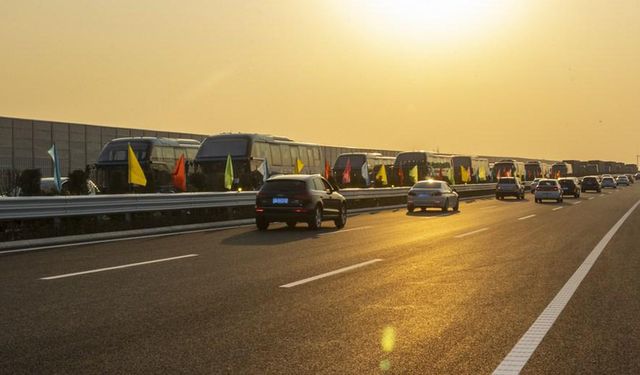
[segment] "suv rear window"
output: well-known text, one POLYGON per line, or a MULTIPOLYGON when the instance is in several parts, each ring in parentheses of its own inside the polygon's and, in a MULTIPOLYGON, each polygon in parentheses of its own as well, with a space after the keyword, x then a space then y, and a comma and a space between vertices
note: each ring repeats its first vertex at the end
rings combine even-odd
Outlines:
POLYGON ((596 182, 597 180, 596 178, 592 177, 585 177, 583 180, 583 182, 590 182, 588 183, 596 182))
POLYGON ((556 186, 555 182, 553 181, 540 181, 538 187, 547 186, 556 186))
POLYGON ((559 180, 560 185, 563 186, 574 186, 575 184, 573 180, 568 180, 569 179, 565 180, 559 180))
POLYGON ((263 192, 298 192, 306 190, 306 182, 298 180, 274 180, 272 181, 267 181, 264 185, 261 190, 263 192))
POLYGON ((498 182, 498 184, 515 184, 516 182, 515 178, 500 178, 498 182))

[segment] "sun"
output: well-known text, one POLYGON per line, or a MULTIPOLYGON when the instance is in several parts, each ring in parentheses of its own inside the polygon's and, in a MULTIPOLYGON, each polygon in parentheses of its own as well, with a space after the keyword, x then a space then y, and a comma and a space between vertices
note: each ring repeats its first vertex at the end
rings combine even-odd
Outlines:
POLYGON ((500 21, 501 17, 507 16, 514 1, 506 0, 363 0, 353 0, 349 2, 351 9, 350 19, 359 18, 363 19, 368 28, 387 36, 395 36, 411 40, 443 40, 448 41, 462 37, 471 35, 500 21))

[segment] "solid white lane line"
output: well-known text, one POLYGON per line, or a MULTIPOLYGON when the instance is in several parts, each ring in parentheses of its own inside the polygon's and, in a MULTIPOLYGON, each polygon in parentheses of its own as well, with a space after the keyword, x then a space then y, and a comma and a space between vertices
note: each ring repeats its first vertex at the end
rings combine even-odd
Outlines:
POLYGON ((494 375, 506 375, 519 374, 567 304, 602 252, 612 238, 627 219, 640 204, 638 200, 616 223, 603 237, 554 298, 500 364, 493 372, 494 375))
POLYGON ((572 202, 573 205, 577 205, 582 203, 582 201, 575 201, 577 202, 572 202))
POLYGON ((286 284, 280 286, 280 288, 289 288, 304 284, 313 281, 331 276, 369 265, 378 262, 382 261, 382 259, 375 259, 360 263, 350 266, 342 268, 332 271, 318 275, 304 279, 290 283, 286 284))
POLYGON ((454 238, 463 238, 467 236, 468 236, 485 231, 486 231, 490 228, 483 228, 481 229, 480 229, 466 233, 454 236, 454 238))
POLYGON ((330 235, 333 234, 344 233, 352 231, 367 229, 372 228, 371 226, 361 226, 363 227, 359 227, 347 229, 343 229, 330 232, 323 233, 319 233, 318 236, 330 235))
POLYGON ((53 276, 45 277, 40 278, 40 280, 51 280, 82 275, 100 272, 126 268, 149 264, 169 261, 192 257, 198 256, 198 254, 189 254, 185 255, 167 258, 153 260, 149 261, 134 263, 123 265, 117 266, 91 270, 72 273, 53 276))
POLYGON ((170 232, 164 233, 117 238, 69 243, 67 244, 49 245, 20 249, 0 251, 0 255, 5 254, 17 253, 34 251, 48 249, 52 249, 66 247, 74 247, 86 245, 90 245, 107 243, 143 239, 164 237, 205 232, 211 232, 255 226, 255 224, 243 224, 243 225, 215 228, 201 229, 184 231, 170 232))
POLYGON ((558 206, 560 207, 553 208, 552 211, 556 211, 564 208, 564 206, 558 206))
POLYGON ((518 218, 517 220, 525 220, 536 216, 536 214, 532 214, 530 215, 518 218))
POLYGON ((596 198, 594 197, 589 197, 588 200, 592 200, 596 198))

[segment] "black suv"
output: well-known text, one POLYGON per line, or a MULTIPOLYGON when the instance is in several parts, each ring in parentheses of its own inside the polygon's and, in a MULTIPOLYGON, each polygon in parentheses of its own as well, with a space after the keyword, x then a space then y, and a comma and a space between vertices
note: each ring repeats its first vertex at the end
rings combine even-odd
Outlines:
POLYGON ((581 190, 585 192, 589 190, 593 190, 599 193, 601 192, 601 184, 597 176, 587 176, 582 179, 581 188, 581 190))
POLYGON ((565 177, 563 178, 559 178, 558 181, 560 185, 563 190, 563 196, 572 195, 576 198, 579 198, 581 193, 581 189, 579 180, 574 177, 565 177))
POLYGON ((271 222, 285 222, 289 228, 295 227, 298 222, 304 222, 308 224, 309 228, 315 230, 320 228, 323 220, 333 220, 337 228, 341 228, 345 226, 347 219, 346 199, 325 179, 319 175, 278 175, 268 179, 257 194, 256 201, 256 225, 259 230, 266 230, 271 222))

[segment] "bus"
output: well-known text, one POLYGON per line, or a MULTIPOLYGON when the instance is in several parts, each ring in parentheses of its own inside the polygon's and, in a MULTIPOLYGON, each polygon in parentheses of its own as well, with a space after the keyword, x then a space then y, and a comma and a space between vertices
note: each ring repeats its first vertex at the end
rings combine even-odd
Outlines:
POLYGON ((583 177, 587 175, 586 171, 586 167, 587 163, 583 161, 577 160, 563 160, 564 163, 569 164, 572 168, 574 177, 583 177))
POLYGON ((107 143, 102 149, 94 166, 96 183, 101 192, 107 194, 118 194, 132 192, 154 193, 159 192, 175 192, 172 176, 175 166, 181 155, 185 157, 187 174, 191 173, 190 165, 194 159, 200 145, 200 141, 189 139, 177 139, 157 137, 128 137, 114 139, 107 143), (147 180, 147 186, 128 186, 128 148, 129 144, 138 159, 147 180))
POLYGON ((525 174, 524 181, 532 181, 537 178, 546 178, 548 175, 548 164, 538 161, 529 161, 524 164, 525 174))
POLYGON ((493 174, 495 181, 501 177, 517 177, 524 182, 525 174, 525 170, 524 163, 522 162, 511 159, 506 159, 495 163, 493 167, 493 174))
POLYGON ((336 160, 340 154, 351 153, 379 153, 384 156, 394 157, 398 151, 322 145, 309 143, 297 142, 287 137, 259 134, 237 133, 228 133, 209 136, 203 141, 195 159, 195 168, 198 175, 198 184, 197 189, 201 191, 226 191, 224 177, 227 157, 231 155, 234 175, 232 189, 253 190, 258 190, 265 179, 261 172, 264 162, 270 175, 294 173, 296 161, 300 160, 304 166, 302 170, 303 174, 320 174, 333 181, 333 174, 326 175, 325 171, 335 164, 336 160))
POLYGON ((571 165, 563 162, 557 162, 559 163, 555 163, 551 166, 550 175, 551 178, 556 178, 573 176, 573 170, 571 165))
MULTIPOLYGON (((589 160, 586 165, 591 165, 597 167, 597 172, 593 174, 597 175, 609 173, 605 171, 605 162, 601 160, 589 160)), ((588 169, 590 169, 592 172, 593 168, 594 167, 592 167, 588 169)))
POLYGON ((586 162, 584 169, 584 175, 586 176, 599 175, 600 173, 598 164, 590 163, 591 162, 586 162))
POLYGON ((474 156, 468 156, 459 155, 450 157, 453 170, 453 178, 455 184, 478 183, 485 183, 491 181, 491 173, 488 159, 474 156))
POLYGON ((412 186, 416 182, 410 176, 411 171, 416 167, 418 176, 417 180, 434 179, 447 182, 453 184, 454 180, 451 156, 438 154, 424 151, 412 151, 410 152, 400 152, 397 156, 394 163, 394 175, 395 185, 400 186, 412 186))
POLYGON ((364 188, 376 186, 381 186, 391 185, 390 179, 393 174, 393 166, 395 159, 394 157, 384 156, 380 153, 346 153, 338 156, 334 164, 332 174, 334 180, 339 187, 364 188), (376 176, 382 166, 386 167, 387 179, 387 184, 380 182, 376 182, 376 176), (344 180, 344 172, 348 164, 351 170, 348 181, 344 180))
POLYGON ((629 174, 636 174, 638 171, 638 165, 634 164, 625 164, 624 167, 624 173, 629 174))

